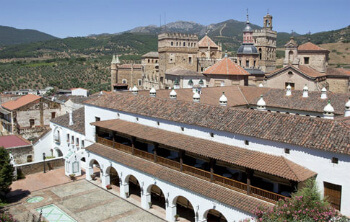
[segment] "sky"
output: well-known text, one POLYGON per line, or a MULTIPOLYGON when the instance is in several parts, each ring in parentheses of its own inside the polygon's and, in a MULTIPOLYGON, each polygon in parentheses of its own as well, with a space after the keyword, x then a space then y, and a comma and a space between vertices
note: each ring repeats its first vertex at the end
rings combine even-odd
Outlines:
POLYGON ((273 29, 279 32, 289 32, 293 31, 302 34, 339 29, 350 25, 350 0, 239 0, 139 0, 21 0, 0 0, 0 25, 13 27, 21 29, 34 29, 62 38, 66 37, 85 36, 92 34, 111 33, 116 33, 128 30, 138 26, 159 25, 161 16, 161 23, 179 21, 191 21, 206 25, 220 22, 230 19, 245 21, 247 7, 249 11, 250 22, 262 26, 262 18, 268 11, 273 17, 273 29))

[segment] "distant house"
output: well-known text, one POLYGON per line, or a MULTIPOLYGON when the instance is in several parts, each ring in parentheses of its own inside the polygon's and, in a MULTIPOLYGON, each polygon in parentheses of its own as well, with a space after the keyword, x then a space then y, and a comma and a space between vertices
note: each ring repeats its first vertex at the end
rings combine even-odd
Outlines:
POLYGON ((62 114, 61 104, 57 103, 58 102, 48 100, 40 96, 29 94, 17 99, 3 103, 0 110, 0 119, 1 123, 0 128, 0 132, 4 135, 13 134, 17 134, 22 135, 25 139, 37 137, 46 129, 49 124, 50 120, 62 114))
POLYGON ((20 164, 30 162, 31 162, 35 159, 33 157, 34 153, 32 144, 29 141, 18 135, 8 135, 6 136, 0 136, 0 147, 3 147, 10 152, 16 164, 20 164))
POLYGON ((71 91, 71 95, 74 96, 81 96, 88 97, 88 90, 83 88, 72 88, 71 91))

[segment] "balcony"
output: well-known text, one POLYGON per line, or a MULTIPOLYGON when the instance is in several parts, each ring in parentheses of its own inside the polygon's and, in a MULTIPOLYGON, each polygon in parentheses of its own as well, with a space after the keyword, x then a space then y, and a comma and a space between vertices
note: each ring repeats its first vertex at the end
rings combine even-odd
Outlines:
POLYGON ((130 146, 113 141, 102 137, 96 136, 96 142, 113 148, 124 152, 156 163, 175 170, 215 183, 228 188, 269 202, 274 203, 280 199, 289 198, 282 195, 254 186, 250 185, 250 181, 245 183, 229 178, 214 173, 213 170, 209 171, 185 164, 180 156, 180 161, 176 161, 171 159, 159 156, 156 152, 152 153, 148 152, 138 149, 133 145, 130 146))

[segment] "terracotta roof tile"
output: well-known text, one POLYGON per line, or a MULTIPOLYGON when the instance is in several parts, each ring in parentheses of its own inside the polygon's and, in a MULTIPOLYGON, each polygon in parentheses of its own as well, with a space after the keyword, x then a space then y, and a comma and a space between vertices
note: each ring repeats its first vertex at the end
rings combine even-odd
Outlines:
POLYGON ((176 100, 152 98, 148 96, 137 96, 123 93, 112 93, 107 95, 103 95, 89 100, 85 103, 95 106, 132 113, 165 120, 203 127, 221 131, 285 143, 321 150, 346 154, 350 155, 350 137, 349 128, 345 127, 340 120, 330 120, 318 118, 312 118, 293 115, 286 115, 275 113, 262 112, 253 110, 230 108, 176 100))
POLYGON ((180 66, 175 66, 177 67, 174 67, 170 69, 166 70, 165 74, 181 76, 196 76, 201 77, 205 78, 204 77, 202 74, 195 71, 184 68, 180 66))
POLYGON ((266 202, 239 192, 234 190, 229 189, 214 183, 174 170, 141 158, 136 157, 118 150, 99 144, 94 144, 86 148, 87 151, 101 156, 107 158, 155 177, 161 180, 166 181, 184 189, 188 190, 213 199, 228 205, 247 212, 251 214, 253 209, 259 206, 274 206, 271 204, 266 202))
POLYGON ((31 142, 30 142, 22 137, 18 135, 10 135, 6 136, 1 136, 0 139, 0 147, 9 148, 19 147, 24 146, 31 146, 31 142))
POLYGON ((327 77, 346 77, 346 78, 350 77, 350 70, 346 70, 342 68, 327 68, 327 73, 326 71, 327 77))
POLYGON ((5 103, 2 104, 2 107, 7 109, 10 110, 14 110, 26 105, 33 102, 38 102, 40 98, 43 98, 40 96, 35 95, 31 94, 30 94, 23 96, 15 100, 9 101, 5 103))
POLYGON ((205 36, 198 42, 198 46, 201 47, 207 47, 209 46, 213 48, 219 48, 219 47, 210 37, 206 35, 207 36, 205 36))
POLYGON ((116 119, 112 120, 102 121, 92 123, 92 125, 118 132, 138 138, 161 144, 186 151, 187 152, 198 154, 198 155, 219 160, 236 165, 277 176, 290 180, 301 182, 317 174, 280 156, 269 155, 261 152, 253 151, 212 141, 189 136, 139 124, 116 119))
POLYGON ((73 125, 69 125, 69 115, 68 113, 58 117, 51 120, 51 122, 70 129, 81 134, 85 135, 85 112, 84 107, 83 107, 73 111, 72 116, 73 114, 73 125))
POLYGON ((213 75, 211 74, 222 75, 250 75, 250 73, 248 72, 240 66, 232 61, 232 60, 226 57, 225 58, 213 65, 204 71, 203 74, 208 74, 213 75))
POLYGON ((314 79, 321 77, 325 77, 326 75, 326 74, 318 72, 318 71, 306 65, 298 65, 298 68, 290 65, 285 67, 273 71, 273 72, 266 74, 266 78, 270 78, 283 72, 285 72, 289 70, 289 69, 299 73, 309 78, 314 79))
POLYGON ((313 43, 309 42, 308 42, 306 43, 305 43, 301 45, 298 46, 298 51, 329 51, 318 46, 313 43))

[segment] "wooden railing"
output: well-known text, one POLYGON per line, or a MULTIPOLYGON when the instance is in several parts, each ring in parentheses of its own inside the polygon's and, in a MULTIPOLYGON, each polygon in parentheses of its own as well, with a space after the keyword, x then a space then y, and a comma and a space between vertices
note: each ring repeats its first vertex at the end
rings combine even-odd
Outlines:
POLYGON ((284 196, 279 194, 262 189, 254 186, 250 186, 251 193, 252 195, 257 197, 261 199, 264 199, 271 202, 272 199, 272 203, 273 202, 277 201, 276 202, 281 199, 285 199, 288 198, 284 196))
POLYGON ((213 174, 214 179, 215 183, 217 183, 232 189, 232 188, 236 188, 240 190, 247 191, 247 184, 231 179, 215 174, 213 174))
POLYGON ((169 167, 173 169, 179 170, 180 168, 180 163, 169 159, 163 157, 157 156, 157 163, 158 163, 165 166, 169 167))
MULTIPOLYGON (((253 186, 249 186, 245 183, 240 182, 217 174, 211 174, 210 172, 191 166, 182 163, 182 172, 192 175, 197 176, 206 180, 210 181, 212 176, 213 182, 234 190, 254 196, 260 199, 274 203, 280 199, 284 199, 288 197, 272 192, 253 186), (251 193, 247 193, 249 189, 251 193)), ((105 145, 122 151, 127 153, 132 154, 132 147, 109 140, 101 137, 97 137, 97 142, 105 145)), ((180 171, 181 165, 179 162, 165 158, 160 156, 156 156, 157 163, 164 166, 180 171)), ((134 155, 148 160, 154 161, 154 154, 134 148, 134 155)))
POLYGON ((188 174, 195 175, 207 180, 210 180, 211 176, 210 172, 194 167, 184 164, 183 165, 183 172, 187 173, 188 174))

